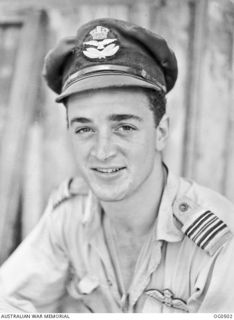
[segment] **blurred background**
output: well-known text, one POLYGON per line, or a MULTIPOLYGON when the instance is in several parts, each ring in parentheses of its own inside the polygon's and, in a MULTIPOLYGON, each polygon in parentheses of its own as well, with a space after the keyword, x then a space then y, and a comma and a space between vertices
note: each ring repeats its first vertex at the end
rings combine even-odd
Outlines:
POLYGON ((76 172, 71 148, 66 130, 65 111, 63 105, 54 103, 55 95, 46 88, 41 76, 43 60, 46 53, 61 37, 74 35, 80 25, 94 18, 111 17, 130 21, 136 23, 164 36, 177 54, 179 69, 179 76, 176 86, 168 96, 168 112, 171 117, 171 137, 164 155, 166 163, 176 173, 195 180, 200 183, 218 191, 234 202, 234 0, 76 0, 0 0, 0 265, 34 226, 40 218, 51 191, 62 181, 76 172))

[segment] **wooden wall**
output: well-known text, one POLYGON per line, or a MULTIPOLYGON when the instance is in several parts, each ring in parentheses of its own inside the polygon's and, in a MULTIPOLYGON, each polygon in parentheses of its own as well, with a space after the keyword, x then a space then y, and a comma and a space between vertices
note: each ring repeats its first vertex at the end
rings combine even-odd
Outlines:
MULTIPOLYGON (((168 96, 168 112, 171 117, 171 136, 164 155, 167 163, 174 172, 195 180, 222 193, 234 202, 234 52, 234 2, 230 0, 147 0, 143 1, 131 0, 71 0, 67 1, 59 0, 0 0, 0 37, 5 39, 8 31, 10 45, 0 40, 0 56, 5 58, 0 63, 0 92, 2 96, 0 107, 1 118, 0 125, 0 144, 4 141, 1 149, 0 164, 10 155, 9 146, 13 146, 15 158, 18 149, 13 141, 14 134, 6 140, 4 133, 14 117, 10 120, 5 119, 6 110, 11 109, 12 114, 17 111, 17 118, 22 119, 22 112, 27 112, 24 108, 18 109, 9 106, 15 104, 16 98, 12 88, 15 78, 15 71, 19 53, 17 49, 22 39, 22 30, 3 29, 4 20, 14 17, 28 18, 34 14, 47 16, 42 22, 38 21, 38 31, 34 32, 35 47, 28 46, 29 55, 40 62, 45 52, 50 48, 62 37, 75 34, 77 27, 91 19, 105 17, 110 17, 128 20, 148 28, 166 37, 177 55, 179 67, 179 77, 175 88, 168 96)), ((4 192, 0 201, 9 205, 9 194, 15 193, 14 199, 18 206, 11 209, 11 223, 6 224, 13 230, 21 225, 19 238, 26 236, 39 218, 51 190, 62 180, 75 173, 75 166, 66 130, 65 116, 63 107, 54 103, 55 95, 46 88, 39 78, 35 79, 37 91, 30 101, 33 111, 27 121, 22 139, 20 165, 16 166, 10 163, 0 168, 0 175, 4 176, 3 191, 5 183, 9 180, 8 193, 4 192), (18 188, 13 187, 16 180, 18 188)), ((8 219, 8 207, 0 216, 0 240, 8 236, 3 231, 8 219)), ((9 245, 1 256, 2 262, 15 245, 13 231, 9 235, 9 245)), ((26 78, 29 82, 33 75, 29 72, 26 78)), ((27 62, 23 62, 24 68, 29 68, 27 62)), ((27 81, 30 92, 32 86, 27 81)), ((26 81, 24 76, 21 81, 26 81)))

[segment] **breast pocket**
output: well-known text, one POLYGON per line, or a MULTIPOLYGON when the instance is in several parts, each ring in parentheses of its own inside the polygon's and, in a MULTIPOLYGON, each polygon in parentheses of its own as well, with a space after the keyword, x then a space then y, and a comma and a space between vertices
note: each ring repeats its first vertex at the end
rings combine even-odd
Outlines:
POLYGON ((73 307, 77 302, 77 310, 80 309, 80 312, 107 313, 116 312, 120 312, 119 308, 112 296, 110 290, 108 286, 100 282, 101 281, 92 275, 87 274, 79 280, 77 276, 73 276, 68 286, 67 285, 67 290, 70 296, 73 300, 73 307))

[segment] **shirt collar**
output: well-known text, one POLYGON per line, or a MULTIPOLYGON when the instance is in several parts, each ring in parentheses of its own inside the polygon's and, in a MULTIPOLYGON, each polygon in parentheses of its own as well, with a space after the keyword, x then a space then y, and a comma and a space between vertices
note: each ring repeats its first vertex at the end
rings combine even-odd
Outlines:
MULTIPOLYGON (((177 197, 177 194, 179 189, 180 181, 179 177, 170 172, 165 165, 168 173, 167 177, 167 181, 163 192, 158 214, 155 224, 154 229, 154 240, 164 240, 168 242, 176 242, 181 241, 184 235, 178 226, 177 227, 176 221, 173 215, 173 205, 177 197)), ((97 199, 91 191, 89 191, 89 194, 86 200, 83 222, 86 225, 89 237, 92 238, 102 227, 102 211, 99 203, 97 199)))
POLYGON ((163 193, 157 219, 156 218, 155 233, 155 240, 164 240, 168 242, 176 242, 181 241, 184 236, 182 232, 177 226, 176 221, 173 215, 173 204, 177 197, 177 194, 179 189, 180 179, 170 171, 167 169, 168 173, 167 180, 163 193))

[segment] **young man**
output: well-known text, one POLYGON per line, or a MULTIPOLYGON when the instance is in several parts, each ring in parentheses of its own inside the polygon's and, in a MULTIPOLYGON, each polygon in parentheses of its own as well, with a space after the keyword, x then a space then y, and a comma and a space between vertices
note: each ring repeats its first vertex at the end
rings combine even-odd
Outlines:
POLYGON ((168 118, 165 112, 165 94, 173 87, 177 77, 177 65, 175 56, 164 39, 142 28, 126 22, 109 19, 101 19, 85 24, 78 32, 76 37, 62 41, 46 58, 44 72, 49 87, 59 94, 56 102, 63 102, 66 108, 68 129, 74 146, 79 176, 68 181, 51 197, 46 211, 37 227, 2 267, 0 273, 1 311, 44 312, 58 310, 64 295, 69 296, 66 311, 79 312, 234 312, 234 274, 233 270, 234 254, 233 225, 234 217, 233 206, 221 196, 190 181, 174 176, 163 163, 161 152, 166 144, 169 128, 168 118))

